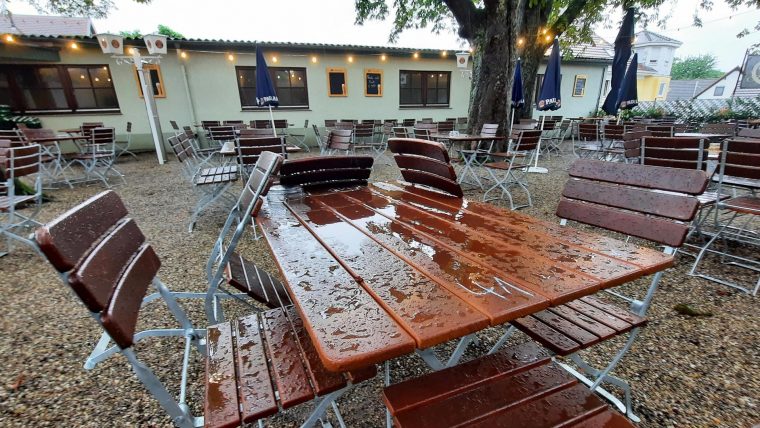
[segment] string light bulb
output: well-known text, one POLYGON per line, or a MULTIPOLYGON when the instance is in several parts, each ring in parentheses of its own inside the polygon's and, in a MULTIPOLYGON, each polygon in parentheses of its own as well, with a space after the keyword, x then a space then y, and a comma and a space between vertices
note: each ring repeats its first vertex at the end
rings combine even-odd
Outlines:
POLYGON ((271 58, 273 63, 277 63, 278 61, 278 57, 276 56, 272 56, 272 58, 271 58))
POLYGON ((313 63, 317 63, 318 62, 318 58, 316 56, 312 56, 311 58, 311 62, 313 63))
POLYGON ((350 54, 347 59, 349 63, 353 63, 354 59, 352 55, 351 57, 350 54))
POLYGON ((548 30, 547 28, 543 28, 541 32, 542 34, 546 34, 548 30))
POLYGON ((77 43, 75 42, 71 42, 70 44, 70 48, 74 50, 77 50, 79 47, 77 43))
POLYGON ((380 56, 380 60, 382 61, 386 61, 387 57, 385 54, 383 54, 380 56))
POLYGON ((441 52, 441 56, 444 58, 446 58, 448 54, 447 51, 446 52, 445 50, 441 52))
POLYGON ((234 61, 234 55, 232 54, 228 54, 227 59, 230 61, 234 61))
POLYGON ((545 37, 546 42, 551 42, 552 40, 552 36, 549 34, 548 33, 545 37))
POLYGON ((522 38, 518 38, 517 43, 518 46, 522 46, 524 44, 525 40, 522 38))
POLYGON ((14 37, 10 34, 6 34, 4 37, 4 40, 7 42, 11 43, 15 41, 14 37))
POLYGON ((416 59, 420 58, 419 57, 419 53, 418 52, 414 52, 413 54, 413 58, 416 59))
POLYGON ((184 59, 188 58, 187 57, 187 53, 183 51, 180 53, 180 57, 184 59))

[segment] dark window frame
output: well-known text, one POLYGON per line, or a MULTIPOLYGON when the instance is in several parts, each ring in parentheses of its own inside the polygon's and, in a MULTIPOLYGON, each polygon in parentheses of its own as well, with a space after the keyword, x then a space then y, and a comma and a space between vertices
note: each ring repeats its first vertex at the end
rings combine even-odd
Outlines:
MULTIPOLYGON (((244 88, 253 89, 255 94, 255 80, 256 66, 235 66, 235 79, 239 94, 241 109, 245 111, 254 110, 252 111, 267 109, 267 107, 260 107, 254 104, 245 104, 244 88), (241 82, 238 76, 241 70, 252 72, 254 77, 253 84, 249 85, 241 86, 241 82)), ((283 104, 283 98, 278 95, 280 108, 291 109, 309 109, 308 73, 306 67, 269 67, 270 77, 274 83, 276 76, 276 72, 281 71, 285 71, 289 73, 291 71, 299 71, 303 73, 303 91, 306 102, 305 104, 283 104)), ((291 85, 289 88, 292 92, 293 88, 302 89, 291 85)))
MULTIPOLYGON (((417 70, 399 70, 399 106, 403 108, 446 108, 450 107, 451 101, 451 71, 417 70), (436 75, 446 75, 446 103, 428 102, 427 98, 428 94, 428 79, 430 74, 436 75), (420 103, 404 102, 403 90, 408 89, 401 86, 401 76, 406 73, 410 75, 415 74, 420 74, 420 103)), ((436 85, 435 89, 439 92, 442 88, 440 86, 436 85)), ((418 88, 410 88, 415 90, 418 88)))
POLYGON ((120 107, 113 77, 109 64, 4 64, 0 65, 0 73, 5 75, 8 83, 11 111, 17 114, 33 114, 37 115, 52 114, 62 114, 69 113, 73 114, 98 112, 119 113, 120 107), (16 73, 22 71, 38 73, 38 69, 51 68, 56 70, 61 86, 60 88, 42 88, 46 89, 55 89, 62 90, 65 97, 66 107, 62 108, 53 107, 49 108, 31 108, 27 106, 23 93, 26 86, 20 85, 16 78, 16 73), (69 69, 86 68, 89 74, 89 69, 99 69, 105 67, 111 86, 103 86, 96 89, 111 89, 116 106, 110 107, 79 107, 75 95, 74 89, 95 89, 91 82, 87 88, 75 88, 71 81, 69 69))

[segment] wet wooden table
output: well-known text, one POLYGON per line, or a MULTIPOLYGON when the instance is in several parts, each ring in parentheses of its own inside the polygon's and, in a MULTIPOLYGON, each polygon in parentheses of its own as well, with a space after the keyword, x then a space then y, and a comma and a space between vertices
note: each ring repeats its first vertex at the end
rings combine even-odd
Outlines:
POLYGON ((273 188, 257 220, 287 284, 291 297, 323 362, 329 370, 342 371, 360 368, 433 346, 496 325, 671 267, 673 258, 662 253, 507 210, 394 182, 352 188, 305 192, 298 188, 273 188))

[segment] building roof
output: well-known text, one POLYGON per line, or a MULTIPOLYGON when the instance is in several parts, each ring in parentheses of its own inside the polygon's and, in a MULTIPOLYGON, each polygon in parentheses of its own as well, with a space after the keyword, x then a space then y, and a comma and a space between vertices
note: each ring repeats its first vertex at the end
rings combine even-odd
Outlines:
POLYGON ((682 45, 682 42, 672 38, 656 33, 646 30, 636 33, 634 46, 637 46, 651 44, 655 45, 658 44, 671 45, 677 47, 682 45))
POLYGON ((22 15, 9 13, 0 15, 0 33, 4 33, 43 36, 92 36, 96 33, 91 19, 86 17, 75 17, 32 15, 22 15))
POLYGON ((718 81, 720 79, 693 79, 689 80, 670 80, 669 91, 665 100, 669 101, 691 99, 718 81))
MULTIPOLYGON (((450 50, 383 46, 294 42, 279 42, 248 40, 202 39, 192 38, 170 39, 167 44, 169 48, 191 50, 223 50, 254 51, 257 45, 270 49, 286 49, 307 52, 350 52, 356 54, 371 54, 408 55, 416 51, 421 57, 441 57, 441 52, 446 51, 451 58, 459 49, 448 49, 450 50)), ((596 35, 593 42, 571 46, 570 49, 573 53, 572 61, 605 62, 611 62, 614 55, 614 47, 596 35)), ((97 40, 94 36, 77 35, 71 36, 23 33, 25 37, 34 40, 66 39, 74 37, 83 44, 90 44, 97 45, 97 40)), ((124 44, 128 46, 144 46, 141 39, 125 38, 124 44)))
MULTIPOLYGON (((693 96, 695 98, 701 95, 722 81, 723 81, 730 75, 735 72, 740 73, 741 71, 741 66, 737 66, 727 72, 722 76, 715 80, 697 93, 693 96)), ((735 88, 730 89, 733 91, 735 88)))
POLYGON ((611 61, 614 57, 614 46, 599 36, 594 34, 590 43, 583 43, 570 46, 569 48, 575 58, 590 60, 596 60, 611 61))
POLYGON ((637 63, 637 75, 655 75, 657 74, 657 70, 653 69, 653 68, 641 63, 637 63))

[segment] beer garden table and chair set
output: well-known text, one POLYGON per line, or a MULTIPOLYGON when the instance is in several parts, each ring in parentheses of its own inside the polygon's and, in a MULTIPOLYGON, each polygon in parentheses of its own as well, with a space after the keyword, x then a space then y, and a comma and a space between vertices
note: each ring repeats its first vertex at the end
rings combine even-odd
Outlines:
MULTIPOLYGON (((231 426, 255 422, 301 403, 314 403, 305 427, 323 421, 329 407, 340 425, 344 425, 336 400, 354 385, 375 377, 378 364, 384 368, 384 400, 389 412, 387 423, 399 426, 495 426, 529 420, 544 426, 629 426, 629 422, 594 395, 599 393, 634 421, 629 384, 609 374, 635 342, 663 271, 674 264, 673 250, 683 243, 710 177, 703 171, 587 160, 575 161, 557 211, 561 224, 465 199, 444 145, 432 141, 392 138, 387 142, 404 181, 369 183, 373 156, 328 156, 283 161, 284 155, 252 148, 250 162, 210 174, 195 154, 188 134, 171 138, 172 147, 196 186, 216 186, 207 198, 230 197, 230 184, 242 174, 246 181, 213 248, 207 269, 208 293, 172 292, 156 275, 161 262, 116 194, 110 190, 92 198, 36 230, 35 243, 105 331, 85 366, 91 368, 115 353, 124 354, 140 380, 179 426, 231 426), (133 344, 150 336, 176 336, 185 338, 180 394, 177 400, 139 358, 133 344), (193 347, 206 356, 206 392, 203 418, 193 416, 185 402, 189 356, 193 347), (248 234, 266 241, 284 281, 279 281, 249 261, 235 247, 248 234), (577 351, 624 333, 630 337, 606 368, 597 371, 578 356, 577 351), (137 332, 135 328, 142 305, 162 299, 181 327, 137 332), (435 372, 391 386, 390 360, 415 353, 435 372), (463 352, 482 329, 512 325, 490 353, 459 365, 463 352), (629 311, 592 295, 652 274, 655 278, 642 296, 630 297, 614 292, 632 305, 629 311), (570 219, 666 246, 665 252, 565 226, 570 219), (204 298, 209 329, 195 328, 177 301, 188 298, 204 298), (258 302, 247 317, 226 321, 221 308, 222 299, 258 302), (500 349, 514 328, 524 332, 536 341, 500 349), (440 359, 433 347, 456 340, 453 353, 440 359), (610 383, 626 392, 624 402, 602 387, 610 383)), ((449 140, 477 141, 484 136, 448 136, 449 140)))

